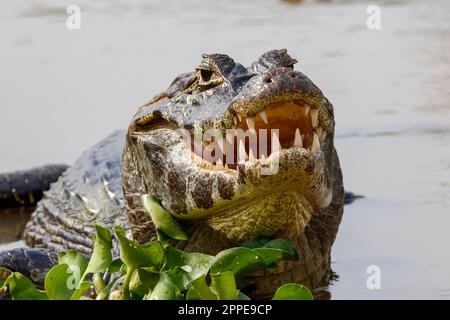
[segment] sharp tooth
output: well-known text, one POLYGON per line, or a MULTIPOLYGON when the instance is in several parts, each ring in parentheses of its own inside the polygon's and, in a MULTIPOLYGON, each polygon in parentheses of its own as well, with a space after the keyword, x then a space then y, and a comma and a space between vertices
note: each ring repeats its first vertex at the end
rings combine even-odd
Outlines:
POLYGON ((317 109, 311 109, 310 113, 311 117, 311 121, 313 128, 317 127, 318 123, 318 116, 319 110, 317 109))
POLYGON ((280 154, 278 153, 271 153, 271 154, 267 159, 268 162, 270 162, 270 167, 272 171, 273 169, 274 162, 275 162, 279 160, 279 158, 280 154))
POLYGON ((242 116, 239 114, 237 114, 237 116, 240 122, 241 120, 242 122, 242 116))
POLYGON ((249 153, 249 160, 253 162, 256 160, 256 159, 253 154, 252 148, 250 148, 249 153))
POLYGON ((247 117, 246 120, 247 125, 249 129, 253 131, 255 128, 255 124, 254 117, 247 117))
POLYGON ((260 160, 263 161, 267 160, 266 159, 266 156, 263 154, 261 154, 260 160))
POLYGON ((322 131, 320 135, 320 142, 323 142, 325 139, 327 134, 326 131, 322 131))
POLYGON ((237 125, 238 122, 238 118, 237 117, 233 117, 234 124, 237 125))
POLYGON ((259 115, 266 125, 268 124, 268 119, 267 114, 265 110, 264 110, 260 112, 259 115))
POLYGON ((311 153, 313 154, 319 151, 320 151, 320 144, 319 139, 316 133, 314 133, 313 136, 313 140, 311 148, 311 153))
POLYGON ((281 150, 281 146, 279 140, 278 134, 276 133, 272 133, 271 144, 271 150, 273 154, 275 152, 281 150))
POLYGON ((321 128, 323 127, 317 127, 315 131, 320 138, 323 129, 321 128))
POLYGON ((302 143, 302 139, 301 134, 299 128, 297 128, 295 132, 294 147, 298 147, 302 148, 303 147, 302 143))
POLYGON ((239 159, 240 161, 245 160, 247 160, 248 157, 246 152, 245 149, 244 141, 241 139, 239 143, 239 159))
POLYGON ((305 116, 307 116, 309 112, 310 108, 310 106, 306 104, 307 105, 304 105, 305 112, 305 116))

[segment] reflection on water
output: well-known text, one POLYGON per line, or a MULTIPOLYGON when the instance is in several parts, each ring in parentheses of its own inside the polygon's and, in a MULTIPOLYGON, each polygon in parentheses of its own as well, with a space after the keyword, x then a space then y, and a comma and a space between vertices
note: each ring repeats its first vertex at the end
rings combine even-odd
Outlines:
POLYGON ((0 244, 7 243, 19 240, 25 226, 25 224, 28 220, 33 209, 25 207, 24 208, 14 209, 8 209, 0 208, 0 244))
POLYGON ((203 52, 225 52, 246 65, 267 49, 286 47, 300 62, 296 68, 307 74, 325 93, 335 106, 337 125, 336 145, 343 165, 346 188, 366 197, 347 207, 333 253, 334 268, 340 277, 330 288, 332 298, 447 298, 450 287, 450 257, 447 253, 450 204, 450 74, 450 2, 445 0, 427 1, 378 1, 382 15, 382 31, 368 31, 365 25, 367 3, 359 1, 303 2, 297 5, 280 1, 224 1, 205 4, 200 0, 170 1, 77 1, 82 10, 82 31, 68 31, 65 27, 65 8, 68 1, 21 1, 7 0, 0 3, 2 46, 0 53, 0 91, 1 105, 0 128, 1 172, 49 163, 71 162, 86 148, 116 128, 125 127, 138 106, 168 85, 175 75, 193 69, 203 52), (380 266, 382 273, 382 290, 368 290, 366 268, 374 264, 380 266))

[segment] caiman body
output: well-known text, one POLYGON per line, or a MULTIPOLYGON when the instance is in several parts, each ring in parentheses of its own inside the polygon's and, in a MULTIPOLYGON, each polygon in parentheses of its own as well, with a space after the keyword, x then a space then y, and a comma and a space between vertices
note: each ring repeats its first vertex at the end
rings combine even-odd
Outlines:
POLYGON ((164 208, 177 217, 189 234, 189 240, 174 244, 186 250, 214 254, 222 250, 259 236, 289 238, 299 251, 300 261, 281 262, 276 269, 255 274, 248 278, 250 294, 256 297, 269 297, 279 285, 288 282, 298 282, 315 289, 326 284, 330 276, 330 253, 343 212, 344 193, 340 165, 333 143, 334 133, 334 118, 332 105, 310 79, 292 68, 295 62, 284 49, 266 52, 247 69, 225 54, 204 55, 201 63, 193 72, 179 75, 165 92, 157 96, 138 110, 127 131, 117 131, 87 152, 55 182, 39 203, 24 232, 24 238, 29 246, 59 250, 74 249, 87 253, 91 251, 94 225, 99 223, 111 228, 117 225, 124 226, 135 239, 142 243, 155 238, 155 228, 148 214, 141 207, 140 196, 149 193, 158 198, 164 208), (231 132, 245 132, 247 139, 242 144, 237 136, 226 136, 231 132), (258 150, 251 151, 250 136, 256 136, 258 150), (200 147, 195 138, 202 135, 200 147), (205 132, 214 132, 214 136, 205 136, 205 132), (264 147, 262 138, 269 144, 264 147))

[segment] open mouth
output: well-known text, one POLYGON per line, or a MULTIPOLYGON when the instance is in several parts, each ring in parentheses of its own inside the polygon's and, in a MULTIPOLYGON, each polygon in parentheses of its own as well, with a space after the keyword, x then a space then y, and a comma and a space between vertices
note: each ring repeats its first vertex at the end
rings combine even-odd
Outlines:
POLYGON ((192 145, 192 155, 199 166, 213 170, 236 170, 238 164, 246 161, 257 162, 269 161, 272 154, 283 149, 302 148, 311 156, 321 151, 321 144, 325 141, 327 134, 321 125, 319 119, 319 107, 311 106, 299 100, 288 101, 271 103, 263 110, 254 116, 244 116, 237 113, 234 117, 234 127, 227 130, 225 137, 210 136, 202 140, 201 144, 192 145))

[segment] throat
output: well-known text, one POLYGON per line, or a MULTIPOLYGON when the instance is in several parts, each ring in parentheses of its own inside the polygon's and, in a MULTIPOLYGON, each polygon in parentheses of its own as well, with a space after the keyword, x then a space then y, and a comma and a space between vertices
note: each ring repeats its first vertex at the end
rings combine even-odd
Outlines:
POLYGON ((227 238, 232 243, 237 244, 258 237, 264 236, 268 237, 289 238, 296 237, 303 233, 311 218, 313 211, 312 206, 302 194, 294 191, 289 191, 285 192, 272 194, 263 198, 258 197, 247 202, 229 209, 222 214, 215 215, 207 220, 206 224, 227 238))

